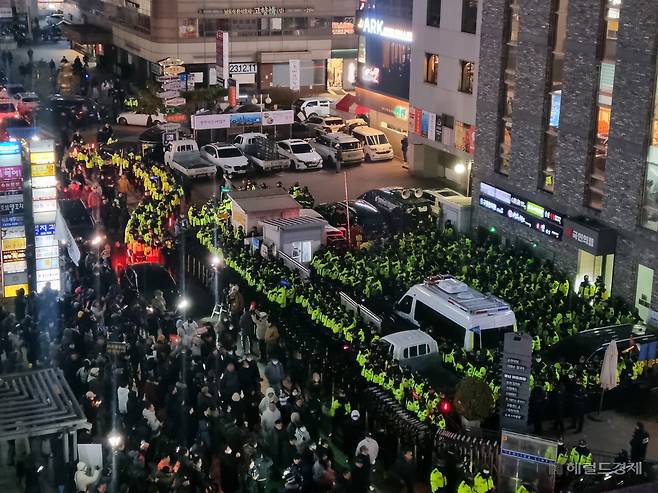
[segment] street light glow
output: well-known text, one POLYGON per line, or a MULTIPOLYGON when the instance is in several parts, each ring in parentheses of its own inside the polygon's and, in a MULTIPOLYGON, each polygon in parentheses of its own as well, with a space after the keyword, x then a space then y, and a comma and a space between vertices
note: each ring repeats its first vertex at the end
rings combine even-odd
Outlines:
POLYGON ((454 168, 454 170, 457 174, 461 175, 465 173, 466 171, 466 166, 462 163, 457 163, 454 168))
POLYGON ((123 442, 122 436, 115 432, 113 432, 108 435, 108 442, 111 447, 111 448, 115 449, 119 447, 120 447, 123 442))
POLYGON ((186 298, 184 298, 180 300, 177 306, 178 309, 182 311, 186 310, 190 305, 190 301, 186 298))

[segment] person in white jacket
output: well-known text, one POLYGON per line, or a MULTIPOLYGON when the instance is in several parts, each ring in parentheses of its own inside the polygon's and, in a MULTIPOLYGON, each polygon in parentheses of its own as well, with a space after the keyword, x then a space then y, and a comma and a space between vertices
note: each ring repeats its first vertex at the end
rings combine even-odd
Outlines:
POLYGON ((88 467, 86 463, 80 461, 77 465, 77 470, 74 476, 74 480, 76 487, 76 491, 79 493, 86 493, 89 491, 89 487, 97 482, 100 476, 100 468, 97 466, 90 476, 87 472, 88 467))
POLYGON ((143 410, 142 414, 151 430, 155 433, 159 432, 160 428, 161 428, 162 424, 158 419, 156 415, 155 408, 153 404, 149 404, 149 406, 143 410))
POLYGON ((129 391, 128 383, 124 386, 118 386, 117 391, 117 401, 118 409, 119 413, 124 415, 127 414, 127 403, 130 390, 129 391))
POLYGON ((362 451, 362 447, 366 447, 367 451, 371 465, 374 466, 379 452, 379 446, 377 442, 369 432, 365 438, 358 443, 356 448, 355 455, 356 456, 365 451, 362 451))

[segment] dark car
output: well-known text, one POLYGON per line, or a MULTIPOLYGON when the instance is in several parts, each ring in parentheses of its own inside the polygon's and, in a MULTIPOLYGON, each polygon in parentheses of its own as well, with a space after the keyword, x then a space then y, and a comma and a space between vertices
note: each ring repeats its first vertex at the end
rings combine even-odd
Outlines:
POLYGON ((88 210, 80 199, 60 199, 58 202, 58 208, 73 238, 79 243, 83 243, 91 238, 95 230, 94 222, 88 210))
POLYGON ((418 225, 419 222, 430 221, 431 206, 433 202, 423 197, 422 191, 416 192, 415 190, 393 187, 391 188, 374 189, 362 194, 359 198, 369 203, 378 209, 385 217, 391 229, 398 231, 412 228, 418 225))
POLYGON ((56 128, 60 128, 67 125, 77 129, 100 122, 100 117, 97 105, 91 100, 87 98, 76 96, 69 96, 53 95, 46 102, 38 107, 35 119, 38 125, 47 125, 56 128))
POLYGON ((603 360, 609 341, 616 340, 619 354, 631 347, 633 342, 641 346, 658 340, 657 336, 654 332, 648 331, 646 327, 642 325, 625 324, 596 328, 582 331, 572 336, 563 339, 547 348, 543 355, 547 361, 552 362, 563 360, 568 363, 575 364, 583 357, 586 363, 590 362, 600 364, 603 360))
MULTIPOLYGON (((359 226, 363 229, 364 240, 368 241, 372 239, 381 238, 388 234, 388 228, 387 224, 379 210, 367 202, 359 200, 349 202, 350 220, 350 227, 359 226)), ((347 228, 347 222, 346 207, 344 202, 319 204, 315 209, 333 226, 347 228)))
POLYGON ((156 290, 162 291, 165 300, 169 311, 175 311, 180 300, 180 293, 176 283, 171 275, 164 267, 159 264, 153 263, 141 263, 137 264, 128 265, 121 274, 120 283, 122 288, 129 292, 133 299, 140 295, 148 304, 153 300, 156 290))
POLYGON ((163 136, 165 132, 158 124, 141 133, 138 138, 139 142, 142 146, 142 150, 145 156, 148 154, 156 161, 161 162, 164 160, 164 151, 163 136))
POLYGON ((38 129, 34 127, 26 120, 22 118, 6 118, 0 122, 0 140, 5 141, 11 138, 30 138, 38 134, 38 129))

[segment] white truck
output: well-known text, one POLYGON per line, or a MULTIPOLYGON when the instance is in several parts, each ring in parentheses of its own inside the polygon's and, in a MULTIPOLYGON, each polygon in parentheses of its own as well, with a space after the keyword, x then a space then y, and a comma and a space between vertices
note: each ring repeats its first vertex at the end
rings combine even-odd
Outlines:
POLYGON ((178 153, 192 151, 199 151, 198 145, 196 141, 191 139, 180 139, 169 142, 165 145, 164 160, 165 164, 170 166, 174 155, 178 153))
POLYGON ((189 179, 208 177, 212 177, 216 175, 217 171, 217 166, 201 154, 200 150, 191 150, 174 153, 168 165, 175 172, 189 179))
POLYGON ((286 169, 289 165, 289 160, 279 154, 276 143, 268 139, 266 135, 261 133, 245 133, 235 137, 233 144, 241 150, 247 157, 250 163, 257 168, 265 172, 276 171, 286 169))

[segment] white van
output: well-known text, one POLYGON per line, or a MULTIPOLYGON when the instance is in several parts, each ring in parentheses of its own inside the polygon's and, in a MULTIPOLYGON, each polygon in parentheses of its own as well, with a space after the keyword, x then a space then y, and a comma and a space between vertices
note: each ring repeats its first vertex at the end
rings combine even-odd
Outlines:
POLYGON ((490 294, 483 294, 450 275, 440 275, 427 278, 424 282, 410 288, 395 306, 395 316, 413 326, 427 330, 431 328, 434 335, 462 344, 466 351, 479 348, 496 348, 506 332, 514 331, 516 326, 515 314, 508 303, 490 294))
POLYGON ((352 136, 359 140, 363 147, 366 161, 373 161, 390 160, 394 158, 393 149, 386 136, 382 131, 366 126, 357 126, 352 131, 352 136))

